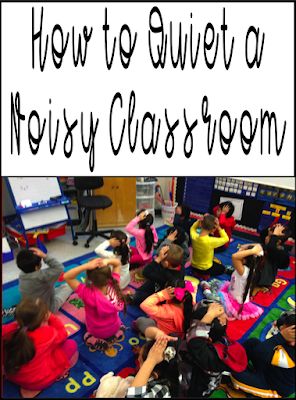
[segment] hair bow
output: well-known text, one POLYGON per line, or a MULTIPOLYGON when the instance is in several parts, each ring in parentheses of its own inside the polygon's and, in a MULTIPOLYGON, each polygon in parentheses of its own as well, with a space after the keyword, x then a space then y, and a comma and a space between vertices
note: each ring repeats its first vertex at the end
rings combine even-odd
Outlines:
POLYGON ((194 288, 191 282, 190 281, 186 281, 185 286, 186 287, 182 288, 178 287, 174 289, 174 294, 177 300, 182 301, 184 298, 186 290, 187 291, 191 293, 195 292, 194 291, 194 288))

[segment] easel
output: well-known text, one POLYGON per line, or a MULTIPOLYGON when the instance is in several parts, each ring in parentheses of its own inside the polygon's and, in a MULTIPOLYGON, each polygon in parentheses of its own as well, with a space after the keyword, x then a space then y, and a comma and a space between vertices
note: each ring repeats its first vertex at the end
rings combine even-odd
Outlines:
POLYGON ((9 192, 16 212, 17 224, 20 232, 24 237, 26 242, 26 246, 29 247, 29 241, 26 232, 29 230, 40 229, 64 222, 69 222, 71 230, 72 238, 74 241, 74 232, 72 223, 67 206, 70 202, 68 198, 64 196, 60 184, 58 177, 41 178, 37 177, 33 178, 6 177, 7 188, 9 192))

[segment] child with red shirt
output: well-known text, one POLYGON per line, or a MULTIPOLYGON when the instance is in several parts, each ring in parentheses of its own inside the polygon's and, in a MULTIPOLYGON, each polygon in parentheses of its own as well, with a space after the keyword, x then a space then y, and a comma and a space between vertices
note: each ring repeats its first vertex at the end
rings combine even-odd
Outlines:
MULTIPOLYGON (((229 239, 227 243, 220 247, 219 250, 223 250, 227 248, 229 246, 234 228, 236 224, 236 222, 233 216, 234 208, 233 204, 229 201, 228 201, 221 203, 213 208, 213 215, 217 217, 218 218, 220 227, 225 230, 229 239)), ((219 231, 214 231, 214 236, 218 237, 220 236, 218 232, 219 231)))
POLYGON ((25 298, 16 308, 16 321, 2 326, 2 336, 4 344, 4 368, 7 379, 21 387, 20 392, 23 397, 34 397, 57 380, 64 377, 71 367, 77 362, 78 358, 77 343, 73 340, 67 339, 68 335, 67 332, 59 318, 48 311, 47 305, 40 299, 36 299, 25 298))

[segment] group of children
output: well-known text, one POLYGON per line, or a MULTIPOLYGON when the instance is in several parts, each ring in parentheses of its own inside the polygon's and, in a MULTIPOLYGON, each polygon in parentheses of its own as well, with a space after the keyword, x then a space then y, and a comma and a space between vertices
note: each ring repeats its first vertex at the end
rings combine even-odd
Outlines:
MULTIPOLYGON (((33 397, 56 381, 65 377, 78 358, 77 344, 74 340, 68 339, 66 330, 55 314, 73 291, 84 302, 86 331, 84 341, 91 351, 112 352, 112 344, 122 337, 126 328, 120 319, 119 311, 125 312, 127 304, 138 305, 148 316, 136 318, 131 328, 143 334, 147 340, 138 355, 138 371, 134 378, 125 381, 124 397, 207 397, 220 385, 225 372, 231 375, 233 387, 261 397, 277 397, 289 395, 295 391, 294 371, 295 367, 295 312, 285 313, 276 324, 273 337, 262 343, 253 339, 242 344, 230 341, 226 334, 227 320, 257 318, 264 311, 252 301, 252 295, 259 290, 268 290, 276 276, 277 268, 288 268, 289 256, 284 244, 288 234, 282 225, 276 224, 261 234, 262 243, 242 246, 232 257, 233 270, 230 281, 208 280, 225 272, 225 267, 215 257, 214 250, 222 251, 228 247, 235 224, 233 216, 234 208, 231 202, 225 202, 215 207, 212 214, 205 214, 201 220, 194 221, 190 219, 190 210, 187 206, 177 207, 173 228, 169 229, 164 240, 159 242, 152 215, 143 209, 126 227, 126 232, 135 237, 136 246, 131 248, 127 234, 119 230, 112 232, 110 239, 103 242, 94 251, 100 256, 63 274, 65 282, 55 289, 54 285, 64 271, 61 264, 38 249, 21 250, 17 256, 17 264, 20 269, 19 284, 22 299, 16 310, 16 321, 1 327, 4 344, 4 365, 5 377, 20 386, 20 392, 23 397, 33 397), (192 274, 200 279, 205 299, 196 304, 196 293, 190 280, 184 280, 186 263, 191 261, 192 274), (130 282, 130 272, 132 268, 142 269, 143 284, 132 294, 125 295, 122 291, 130 282), (82 283, 77 277, 82 273, 86 273, 86 282, 82 283), (45 269, 41 269, 42 260, 49 266, 45 269), (252 362, 252 369, 248 365, 248 360, 252 362), (192 245, 192 258, 189 250, 192 245)), ((108 374, 103 380, 96 394, 102 393, 102 387, 113 387, 110 381, 116 377, 108 374)))

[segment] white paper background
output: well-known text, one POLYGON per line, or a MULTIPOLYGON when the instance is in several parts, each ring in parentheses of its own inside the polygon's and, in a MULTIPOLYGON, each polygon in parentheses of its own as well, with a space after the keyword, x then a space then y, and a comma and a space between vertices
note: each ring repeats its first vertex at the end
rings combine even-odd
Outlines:
MULTIPOLYGON (((186 69, 171 67, 169 47, 165 69, 154 69, 150 60, 148 44, 149 14, 155 3, 99 3, 25 3, 4 3, 2 9, 2 174, 11 176, 74 175, 89 175, 89 155, 84 152, 81 143, 80 122, 73 132, 73 154, 68 160, 64 155, 63 148, 66 132, 63 116, 63 108, 67 109, 69 125, 84 112, 84 136, 87 143, 89 135, 89 115, 91 110, 99 121, 95 142, 95 167, 94 174, 108 176, 201 175, 292 176, 294 172, 294 18, 293 3, 157 3, 162 15, 165 31, 169 36, 169 22, 173 20, 174 49, 176 55, 178 26, 181 20, 183 34, 190 34, 190 23, 193 23, 193 35, 201 34, 200 51, 195 69, 191 69, 188 49, 186 69), (58 23, 62 26, 65 34, 75 26, 76 40, 84 25, 94 28, 88 47, 85 68, 73 66, 71 33, 62 68, 56 69, 53 65, 51 51, 51 34, 53 26, 58 23), (233 122, 238 117, 236 133, 228 156, 222 153, 217 131, 212 156, 207 152, 207 126, 202 122, 201 109, 202 99, 205 94, 209 100, 209 113, 218 120, 223 109, 229 110, 233 122), (123 118, 127 118, 129 97, 132 89, 136 95, 136 108, 131 130, 133 139, 137 117, 139 121, 138 142, 134 153, 130 152, 126 125, 122 146, 118 156, 114 156, 110 145, 109 126, 109 115, 112 98, 118 90, 123 96, 123 109, 119 108, 119 101, 115 104, 113 118, 114 141, 118 144, 123 118), (48 120, 37 155, 33 157, 28 144, 28 116, 33 109, 38 110, 42 124, 52 110, 52 131, 56 130, 56 118, 60 118, 60 128, 55 154, 51 155, 49 151, 48 120), (45 47, 45 35, 49 34, 49 49, 44 73, 31 66, 31 41, 32 7, 35 6, 35 29, 39 28, 41 4, 44 6, 42 46, 45 47), (271 136, 271 154, 268 155, 267 129, 264 139, 264 153, 260 154, 260 108, 276 113, 280 139, 285 119, 287 124, 283 148, 279 157, 275 152, 275 138, 273 129, 271 136), (265 44, 260 68, 249 69, 245 61, 245 36, 250 24, 265 32, 265 44), (141 145, 141 127, 143 115, 148 111, 156 114, 156 127, 159 117, 161 122, 157 153, 144 155, 141 145), (14 136, 14 155, 10 153, 11 131, 11 94, 19 91, 21 98, 21 112, 26 115, 26 120, 21 123, 21 153, 17 155, 14 136), (138 34, 134 52, 128 69, 124 69, 120 62, 118 44, 120 28, 125 23, 138 34), (257 132, 249 155, 245 155, 241 148, 239 133, 240 116, 245 109, 249 110, 254 120, 258 118, 257 132), (210 71, 205 64, 203 50, 203 39, 205 27, 208 22, 212 23, 219 34, 219 45, 215 67, 210 71), (108 71, 105 64, 103 23, 106 6, 108 8, 109 40, 109 59, 113 36, 118 37, 112 70, 108 71), (187 159, 184 155, 183 148, 186 131, 183 116, 184 107, 190 124, 197 118, 199 123, 193 131, 194 141, 193 154, 187 159), (171 160, 165 156, 164 145, 168 133, 164 111, 166 107, 171 125, 179 118, 179 126, 174 130, 175 150, 171 160), (222 35, 223 7, 226 7, 226 46, 228 55, 232 36, 235 40, 231 65, 228 71, 224 68, 222 35), (49 107, 49 97, 53 103, 49 107)), ((149 122, 146 123, 144 142, 147 147, 151 137, 149 122)), ((160 35, 152 34, 154 55, 160 35)), ((32 133, 36 137, 36 122, 31 125, 32 133)), ((227 125, 224 120, 223 129, 228 138, 227 125)), ((36 64, 38 60, 38 42, 36 42, 36 64)), ((211 49, 209 59, 214 54, 211 49)))

